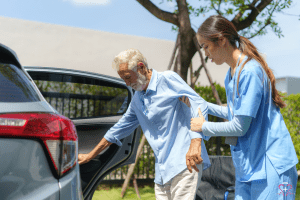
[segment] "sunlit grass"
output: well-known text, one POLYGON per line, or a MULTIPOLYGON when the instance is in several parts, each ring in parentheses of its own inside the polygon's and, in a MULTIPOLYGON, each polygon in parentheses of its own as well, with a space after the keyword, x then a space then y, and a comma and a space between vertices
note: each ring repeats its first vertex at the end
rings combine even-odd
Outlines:
MULTIPOLYGON (((134 188, 132 187, 128 187, 126 191, 125 195, 123 199, 121 197, 121 187, 111 187, 113 188, 105 187, 100 187, 100 190, 96 190, 95 192, 92 200, 135 200, 139 200, 134 188)), ((148 200, 155 200, 154 188, 153 188, 149 186, 146 186, 142 188, 139 188, 139 192, 141 197, 141 199, 148 200)))
POLYGON ((296 192, 296 196, 295 200, 300 200, 300 180, 298 180, 296 192))
MULTIPOLYGON (((114 186, 110 187, 104 185, 99 187, 99 190, 96 190, 93 197, 93 200, 139 200, 133 187, 131 187, 127 188, 126 193, 123 199, 121 197, 121 187, 114 186)), ((155 200, 154 188, 149 186, 144 186, 146 187, 139 188, 141 199, 148 200, 155 200)), ((296 196, 295 200, 300 200, 300 181, 298 181, 297 186, 296 192, 296 196)))

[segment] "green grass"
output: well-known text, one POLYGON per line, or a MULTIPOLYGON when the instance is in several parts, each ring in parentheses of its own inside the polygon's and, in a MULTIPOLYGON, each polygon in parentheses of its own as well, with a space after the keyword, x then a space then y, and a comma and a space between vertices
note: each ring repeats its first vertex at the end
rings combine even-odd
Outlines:
POLYGON ((296 195, 295 200, 300 200, 300 180, 298 180, 296 192, 296 195))
MULTIPOLYGON (((95 192, 92 200, 136 200, 140 200, 135 192, 135 189, 132 187, 128 187, 125 194, 123 199, 121 197, 121 187, 112 187, 110 188, 106 186, 100 186, 99 190, 96 190, 95 192)), ((139 187, 139 192, 142 200, 155 200, 154 188, 149 186, 144 186, 146 187, 139 187)))
MULTIPOLYGON (((123 199, 121 197, 121 187, 113 186, 110 187, 105 185, 100 185, 98 190, 95 191, 93 198, 93 200, 140 200, 137 196, 133 187, 128 187, 126 191, 126 193, 123 199)), ((140 187, 139 190, 140 195, 142 200, 155 200, 154 188, 149 186, 144 186, 146 187, 140 187)), ((296 196, 295 200, 300 200, 300 181, 298 181, 297 186, 296 192, 296 196)))

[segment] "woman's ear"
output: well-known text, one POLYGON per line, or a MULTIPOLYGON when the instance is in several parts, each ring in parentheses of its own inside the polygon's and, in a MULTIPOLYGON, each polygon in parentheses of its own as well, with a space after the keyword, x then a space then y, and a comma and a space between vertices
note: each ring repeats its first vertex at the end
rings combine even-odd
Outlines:
POLYGON ((225 46, 227 40, 228 39, 223 36, 220 36, 218 42, 219 46, 225 46))

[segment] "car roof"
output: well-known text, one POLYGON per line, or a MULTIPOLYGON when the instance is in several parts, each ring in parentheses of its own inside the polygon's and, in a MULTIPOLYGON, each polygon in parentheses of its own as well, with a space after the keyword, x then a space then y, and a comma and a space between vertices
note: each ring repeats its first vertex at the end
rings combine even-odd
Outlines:
POLYGON ((123 79, 107 75, 103 74, 86 71, 71 69, 66 68, 50 67, 31 66, 30 66, 24 66, 24 69, 27 71, 35 71, 52 72, 56 72, 68 74, 70 73, 74 75, 79 75, 93 77, 100 77, 109 80, 117 82, 122 84, 126 86, 126 85, 123 79))
POLYGON ((0 43, 0 62, 10 64, 12 64, 16 66, 24 71, 24 69, 22 67, 16 54, 13 50, 6 46, 0 43))

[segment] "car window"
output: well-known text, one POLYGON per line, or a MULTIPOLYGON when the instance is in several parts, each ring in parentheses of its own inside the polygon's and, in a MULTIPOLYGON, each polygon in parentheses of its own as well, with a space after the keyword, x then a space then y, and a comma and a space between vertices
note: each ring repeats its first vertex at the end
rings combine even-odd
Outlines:
POLYGON ((127 88, 123 85, 103 80, 77 76, 52 73, 37 73, 39 72, 32 73, 28 72, 34 80, 37 86, 47 101, 60 113, 72 119, 81 118, 89 118, 120 115, 126 112, 129 103, 128 99, 130 94, 127 88))
POLYGON ((6 64, 0 63, 0 102, 33 102, 40 101, 40 99, 38 95, 30 81, 23 71, 17 67, 11 64, 6 64))

